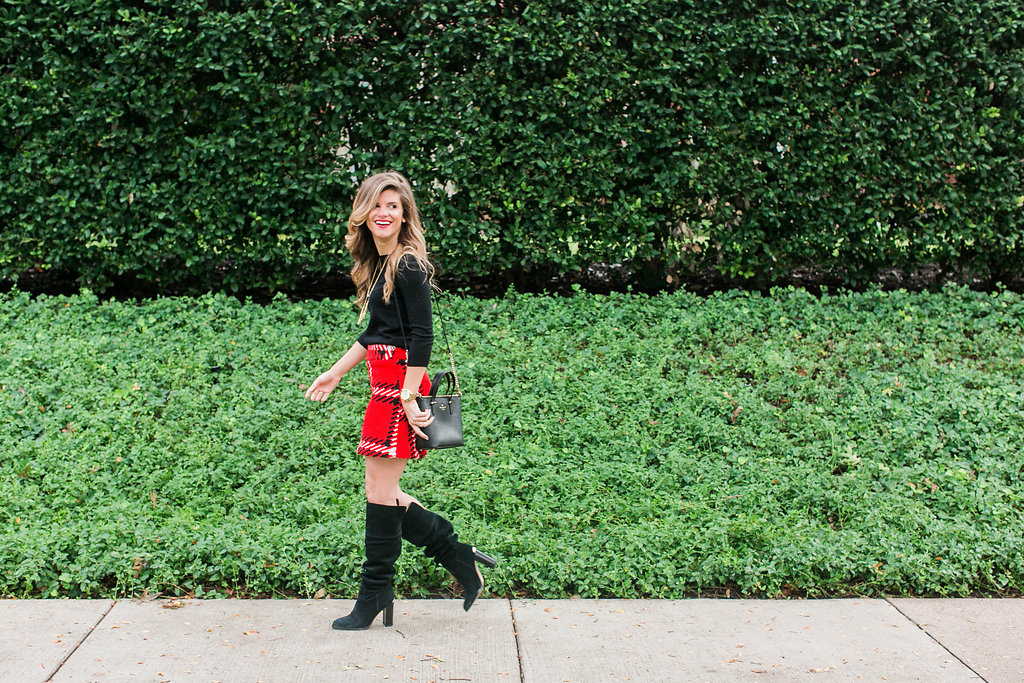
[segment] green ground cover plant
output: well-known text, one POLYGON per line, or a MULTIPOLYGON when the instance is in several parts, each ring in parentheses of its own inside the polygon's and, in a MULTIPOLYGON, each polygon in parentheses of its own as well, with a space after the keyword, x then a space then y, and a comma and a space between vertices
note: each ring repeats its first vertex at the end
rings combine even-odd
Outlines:
MULTIPOLYGON (((405 486, 455 521, 463 535, 502 560, 486 577, 493 594, 547 596, 829 595, 1018 594, 1024 586, 1024 455, 1024 300, 1019 294, 948 288, 936 293, 835 292, 816 297, 796 288, 758 293, 551 296, 510 293, 500 299, 449 298, 444 302, 464 386, 468 445, 411 465, 405 486)), ((33 297, 15 290, 0 298, 0 595, 52 597, 128 596, 146 591, 199 596, 352 596, 362 552, 362 466, 354 450, 367 391, 363 369, 352 374, 325 405, 304 402, 302 387, 346 349, 357 332, 351 301, 276 301, 262 306, 220 295, 135 301, 101 300, 93 294, 33 297)), ((413 551, 400 558, 397 590, 409 596, 448 591, 451 579, 413 551)))

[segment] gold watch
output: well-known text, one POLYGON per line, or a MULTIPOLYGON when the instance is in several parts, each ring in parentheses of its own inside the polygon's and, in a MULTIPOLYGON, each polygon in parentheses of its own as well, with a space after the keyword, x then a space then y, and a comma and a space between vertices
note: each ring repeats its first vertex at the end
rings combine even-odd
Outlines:
POLYGON ((417 391, 412 391, 403 388, 400 393, 401 402, 406 403, 412 401, 421 396, 421 394, 417 391))

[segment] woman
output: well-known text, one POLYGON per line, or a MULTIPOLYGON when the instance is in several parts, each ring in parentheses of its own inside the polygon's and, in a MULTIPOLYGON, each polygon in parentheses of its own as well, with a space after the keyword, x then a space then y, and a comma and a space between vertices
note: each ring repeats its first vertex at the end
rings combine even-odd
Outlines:
POLYGON ((393 577, 403 538, 424 549, 425 554, 450 571, 465 589, 464 607, 467 611, 484 589, 477 561, 493 567, 497 561, 459 541, 449 521, 423 507, 418 500, 401 490, 398 482, 409 460, 423 458, 427 452, 416 447, 416 436, 427 438, 423 431, 434 419, 417 405, 415 398, 430 391, 426 371, 432 348, 431 279, 434 270, 427 257, 421 222, 410 183, 400 174, 392 172, 374 175, 363 182, 354 199, 345 242, 355 261, 351 272, 362 309, 360 321, 368 310, 369 325, 348 352, 309 386, 305 395, 309 400, 325 402, 343 376, 366 359, 372 388, 357 453, 364 456, 366 502, 365 557, 361 585, 353 612, 333 622, 334 629, 347 630, 366 629, 382 610, 385 627, 393 625, 393 577))

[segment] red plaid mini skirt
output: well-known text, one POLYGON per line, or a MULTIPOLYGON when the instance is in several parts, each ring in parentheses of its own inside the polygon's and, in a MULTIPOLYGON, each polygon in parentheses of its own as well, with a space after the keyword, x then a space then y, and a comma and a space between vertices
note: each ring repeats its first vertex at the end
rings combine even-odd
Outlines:
MULTIPOLYGON (((364 456, 411 459, 420 459, 426 455, 426 450, 416 449, 415 434, 408 422, 401 404, 400 391, 406 374, 407 358, 405 349, 388 345, 370 345, 367 349, 367 360, 371 389, 371 395, 366 409, 357 453, 364 456)), ((422 395, 430 392, 430 382, 424 375, 419 390, 422 395)))

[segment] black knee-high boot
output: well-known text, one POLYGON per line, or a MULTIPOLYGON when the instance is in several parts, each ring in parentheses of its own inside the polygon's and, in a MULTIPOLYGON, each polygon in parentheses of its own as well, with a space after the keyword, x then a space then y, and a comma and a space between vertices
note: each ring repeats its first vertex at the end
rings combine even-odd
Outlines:
POLYGON ((413 544, 424 548, 425 555, 444 567, 458 580, 465 590, 464 603, 464 610, 468 610, 483 590, 483 580, 476 563, 480 562, 492 568, 498 563, 495 559, 464 543, 460 543, 451 523, 443 517, 425 509, 415 503, 411 503, 403 520, 402 527, 402 537, 413 544))
POLYGON ((360 630, 368 628, 378 614, 383 611, 384 626, 391 626, 393 622, 393 580, 395 573, 394 565, 401 553, 403 508, 398 506, 386 506, 367 502, 366 506, 365 559, 363 566, 362 581, 354 609, 350 614, 334 621, 332 627, 339 630, 360 630))

